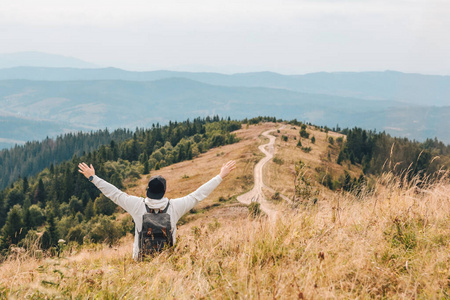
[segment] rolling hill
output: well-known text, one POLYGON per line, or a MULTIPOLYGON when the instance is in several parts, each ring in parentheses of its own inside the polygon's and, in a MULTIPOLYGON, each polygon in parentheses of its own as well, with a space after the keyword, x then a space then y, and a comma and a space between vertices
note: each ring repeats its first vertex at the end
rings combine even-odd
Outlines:
POLYGON ((444 76, 413 74, 392 71, 380 72, 358 72, 314 73, 302 75, 285 75, 269 72, 246 73, 229 75, 214 73, 200 73, 165 71, 133 72, 114 68, 91 69, 16 67, 18 68, 0 69, 0 80, 18 79, 58 81, 75 80, 116 80, 139 81, 150 81, 177 77, 189 79, 209 84, 222 86, 263 87, 283 89, 306 93, 323 94, 372 100, 384 100, 397 101, 417 105, 425 105, 446 106, 450 105, 450 76, 444 76))
POLYGON ((448 127, 450 107, 426 108, 427 114, 423 114, 424 108, 409 106, 395 101, 373 101, 354 98, 296 92, 282 89, 215 86, 181 78, 173 78, 146 82, 138 82, 111 80, 89 81, 65 81, 59 82, 47 81, 11 80, 0 81, 0 115, 26 120, 19 135, 4 134, 9 130, 12 124, 2 128, 2 138, 9 138, 30 140, 44 138, 52 134, 59 126, 63 131, 84 129, 130 127, 145 127, 157 122, 165 123, 171 120, 179 120, 217 114, 239 119, 259 115, 271 115, 287 119, 297 119, 333 127, 338 124, 342 127, 362 126, 416 139, 436 136, 445 142, 450 142, 450 134, 443 129, 448 127), (32 129, 25 125, 31 121, 45 121, 50 131, 32 129))

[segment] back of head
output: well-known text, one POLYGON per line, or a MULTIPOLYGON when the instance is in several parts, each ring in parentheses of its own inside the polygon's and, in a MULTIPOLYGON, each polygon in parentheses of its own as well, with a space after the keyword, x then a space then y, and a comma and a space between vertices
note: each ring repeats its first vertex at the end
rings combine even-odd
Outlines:
POLYGON ((166 189, 166 181, 163 176, 158 175, 150 178, 147 189, 147 197, 153 199, 160 199, 164 196, 166 189))

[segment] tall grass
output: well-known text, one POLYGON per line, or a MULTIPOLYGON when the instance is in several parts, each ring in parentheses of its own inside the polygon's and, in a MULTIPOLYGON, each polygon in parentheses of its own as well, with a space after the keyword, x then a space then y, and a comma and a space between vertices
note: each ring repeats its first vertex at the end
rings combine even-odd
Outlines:
POLYGON ((74 253, 70 248, 58 258, 38 258, 26 253, 12 256, 0 266, 0 296, 16 299, 39 297, 130 299, 183 299, 200 298, 263 299, 386 298, 429 299, 450 297, 450 185, 447 173, 433 183, 403 182, 389 173, 382 176, 371 189, 357 194, 322 192, 316 205, 300 206, 294 210, 286 206, 274 221, 264 218, 207 218, 182 226, 176 247, 138 264, 131 259, 131 237, 115 248, 99 246, 74 253))

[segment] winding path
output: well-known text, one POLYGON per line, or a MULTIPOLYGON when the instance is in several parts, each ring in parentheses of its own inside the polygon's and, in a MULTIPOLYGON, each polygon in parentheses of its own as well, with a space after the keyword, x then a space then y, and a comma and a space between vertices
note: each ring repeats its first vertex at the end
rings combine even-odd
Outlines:
MULTIPOLYGON (((263 168, 265 164, 273 158, 274 150, 274 143, 277 137, 268 134, 278 129, 271 129, 261 134, 269 139, 269 143, 262 145, 258 147, 260 151, 266 155, 266 156, 257 163, 254 170, 254 186, 252 190, 248 192, 237 197, 237 200, 242 203, 248 205, 254 201, 259 202, 261 210, 265 213, 270 217, 274 217, 276 215, 277 211, 270 207, 269 202, 265 198, 262 189, 263 187, 267 188, 263 181, 263 168)), ((284 126, 280 128, 281 130, 284 126)))

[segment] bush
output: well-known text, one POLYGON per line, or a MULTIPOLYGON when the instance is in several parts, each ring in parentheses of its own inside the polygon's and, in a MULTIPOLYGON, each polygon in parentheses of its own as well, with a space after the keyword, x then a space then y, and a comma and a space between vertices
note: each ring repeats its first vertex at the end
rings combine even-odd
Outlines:
POLYGON ((66 237, 67 240, 70 241, 74 241, 81 245, 82 243, 83 245, 83 240, 86 233, 81 224, 79 224, 74 227, 70 228, 66 237))
POLYGON ((122 219, 120 228, 122 229, 122 234, 125 235, 128 233, 130 233, 134 234, 134 223, 132 217, 128 214, 122 219))
POLYGON ((309 134, 310 133, 306 132, 306 130, 302 129, 300 132, 300 136, 304 138, 309 138, 309 134))
POLYGON ((97 216, 96 218, 92 219, 89 225, 88 232, 87 236, 91 241, 99 243, 104 242, 110 245, 114 244, 122 235, 122 231, 114 221, 110 217, 106 216, 97 216))
POLYGON ((30 230, 23 239, 19 242, 19 246, 22 247, 24 247, 26 249, 35 249, 40 248, 40 245, 39 236, 35 230, 30 230))
POLYGON ((275 192, 274 195, 272 195, 271 199, 275 201, 280 201, 281 199, 280 193, 279 192, 275 192))
POLYGON ((312 148, 310 147, 303 147, 300 149, 306 153, 310 153, 308 152, 312 151, 312 148))
POLYGON ((253 201, 248 207, 249 212, 250 216, 255 218, 259 216, 261 216, 262 212, 260 208, 260 204, 259 202, 255 202, 253 201))
POLYGON ((26 224, 31 228, 35 228, 43 224, 45 220, 44 217, 44 213, 42 209, 37 205, 36 206, 35 204, 30 206, 29 211, 30 215, 29 224, 26 224))
POLYGON ((273 160, 273 162, 279 165, 280 165, 284 164, 284 160, 278 157, 274 157, 273 160))
POLYGON ((288 141, 288 137, 284 135, 282 135, 281 139, 282 137, 282 141, 287 142, 288 141))
POLYGON ((102 194, 94 200, 94 210, 96 214, 101 215, 99 214, 108 215, 112 215, 116 209, 117 205, 105 196, 102 194))
POLYGON ((83 204, 81 200, 75 196, 71 196, 70 200, 69 201, 69 207, 72 214, 76 214, 76 213, 81 211, 83 208, 83 204))
POLYGON ((76 227, 74 226, 78 225, 78 220, 76 219, 72 216, 65 216, 61 218, 61 219, 57 224, 58 236, 64 239, 67 239, 67 236, 71 228, 76 227))

